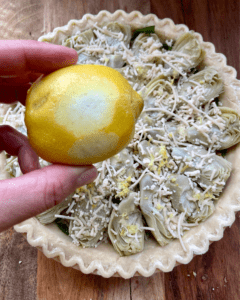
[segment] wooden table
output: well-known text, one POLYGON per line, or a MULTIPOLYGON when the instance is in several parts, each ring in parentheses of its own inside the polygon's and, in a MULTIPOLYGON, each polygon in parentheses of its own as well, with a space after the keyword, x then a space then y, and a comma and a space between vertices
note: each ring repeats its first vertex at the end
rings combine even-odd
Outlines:
MULTIPOLYGON (((70 268, 66 268, 53 260, 49 259, 28 244, 21 234, 17 233, 12 229, 0 234, 0 300, 51 300, 56 299, 73 300, 77 299, 84 300, 122 299, 126 300, 191 299, 240 299, 240 213, 237 213, 235 222, 231 228, 226 229, 222 240, 211 245, 209 251, 204 255, 195 257, 190 264, 178 266, 170 273, 159 273, 148 278, 137 277, 127 280, 116 278, 107 279, 93 275, 85 275, 80 272, 70 268)), ((203 35, 204 40, 214 43, 217 51, 226 55, 229 64, 239 71, 240 29, 240 2, 231 0, 200 0, 170 0, 166 1, 154 0, 121 0, 117 1, 105 0, 12 0, 0 0, 0 39, 35 39, 59 26, 65 25, 70 19, 79 19, 86 13, 96 14, 103 9, 113 12, 118 9, 122 9, 128 12, 139 9, 143 14, 154 13, 160 18, 171 18, 176 24, 183 23, 203 35)))

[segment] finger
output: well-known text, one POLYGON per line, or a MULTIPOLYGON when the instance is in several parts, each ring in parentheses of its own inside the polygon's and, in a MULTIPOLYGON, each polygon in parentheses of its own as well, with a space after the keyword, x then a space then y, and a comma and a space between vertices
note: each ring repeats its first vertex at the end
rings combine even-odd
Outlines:
POLYGON ((28 83, 36 81, 39 77, 43 75, 44 74, 38 73, 26 72, 20 75, 6 75, 0 76, 0 86, 21 86, 28 83))
POLYGON ((29 76, 30 72, 25 72, 19 75, 6 75, 0 76, 0 86, 10 86, 15 85, 19 86, 25 83, 29 83, 29 76))
POLYGON ((97 177, 97 172, 96 168, 92 166, 76 167, 56 165, 51 165, 40 170, 36 170, 32 172, 16 178, 0 181, 0 204, 1 208, 0 213, 0 232, 7 229, 12 226, 27 219, 47 210, 63 201, 66 197, 75 191, 75 189, 91 182, 97 177))
POLYGON ((9 86, 0 87, 0 102, 3 103, 9 104, 18 101, 25 105, 27 92, 28 90, 31 86, 31 84, 27 84, 20 86, 13 86, 9 87, 9 86))
POLYGON ((10 75, 19 74, 23 73, 27 71, 31 71, 41 73, 47 73, 52 72, 60 68, 68 66, 76 63, 78 58, 77 52, 73 49, 62 46, 41 42, 30 40, 0 40, 0 75, 10 75))
POLYGON ((31 83, 35 82, 39 77, 43 76, 43 74, 39 73, 29 73, 26 78, 26 75, 22 78, 17 77, 13 78, 9 78, 7 82, 7 80, 5 77, 4 82, 1 82, 1 77, 0 80, 0 102, 9 104, 18 101, 25 105, 27 93, 28 89, 31 87, 31 83))
POLYGON ((29 82, 32 83, 36 81, 39 77, 45 75, 41 73, 37 73, 31 72, 29 75, 29 82))
POLYGON ((27 137, 22 134, 13 128, 7 125, 3 125, 1 126, 0 127, 0 152, 4 150, 9 154, 14 156, 18 156, 18 159, 21 170, 23 174, 27 173, 40 168, 39 160, 37 155, 30 145, 27 137))

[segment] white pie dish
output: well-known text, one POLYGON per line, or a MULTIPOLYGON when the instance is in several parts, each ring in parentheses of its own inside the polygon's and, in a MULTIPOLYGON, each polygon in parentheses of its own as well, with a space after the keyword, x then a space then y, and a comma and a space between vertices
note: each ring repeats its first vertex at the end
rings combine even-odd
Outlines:
MULTIPOLYGON (((27 238, 29 244, 38 248, 48 257, 59 261, 65 266, 72 267, 78 269, 87 274, 92 273, 100 275, 104 277, 119 276, 125 278, 129 278, 135 275, 150 276, 158 270, 166 272, 170 271, 178 264, 186 264, 190 262, 194 255, 198 255, 207 252, 211 241, 216 241, 222 238, 225 227, 232 225, 235 219, 235 212, 240 210, 240 190, 237 185, 240 179, 240 150, 239 145, 232 148, 227 155, 227 159, 233 163, 233 168, 231 176, 217 204, 214 214, 198 226, 192 229, 184 235, 183 240, 188 252, 184 252, 178 239, 164 247, 160 247, 155 240, 151 239, 147 241, 143 252, 127 257, 121 257, 116 253, 111 244, 102 244, 96 248, 83 249, 76 246, 71 242, 71 238, 65 235, 53 224, 45 226, 41 225, 36 218, 32 218, 15 226, 15 230, 24 234, 27 238)), ((85 15, 80 21, 72 20, 67 25, 60 28, 56 28, 53 32, 42 37, 38 40, 59 44, 61 40, 77 31, 90 28, 93 24, 114 21, 123 22, 137 28, 155 25, 156 32, 160 33, 166 37, 176 39, 179 35, 190 30, 184 25, 176 25, 169 19, 160 20, 153 14, 145 16, 138 12, 133 12, 128 14, 123 11, 117 11, 113 14, 103 11, 95 16, 89 14, 85 15)), ((195 34, 201 43, 206 52, 206 56, 204 60, 204 64, 213 66, 218 70, 222 77, 224 82, 224 93, 222 96, 224 105, 235 109, 240 112, 239 100, 240 98, 240 83, 236 78, 236 70, 226 65, 226 59, 224 55, 215 53, 214 45, 210 43, 204 43, 200 34, 195 34)))

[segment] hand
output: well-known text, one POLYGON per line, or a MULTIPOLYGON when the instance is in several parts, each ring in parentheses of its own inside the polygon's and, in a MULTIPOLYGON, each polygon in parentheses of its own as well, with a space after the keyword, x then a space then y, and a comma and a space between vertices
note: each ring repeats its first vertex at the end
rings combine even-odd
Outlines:
MULTIPOLYGON (((11 127, 3 124, 0 128, 0 153, 4 150, 11 155, 18 156, 19 165, 24 175, 16 178, 0 181, 0 232, 24 220, 34 216, 54 206, 62 201, 77 188, 93 181, 97 175, 97 171, 95 167, 91 166, 73 167, 74 166, 54 165, 48 166, 41 169, 39 163, 37 155, 31 147, 26 136, 23 135, 11 127)), ((34 41, 22 40, 6 41, 0 40, 0 102, 7 103, 12 103, 18 101, 25 105, 26 94, 31 84, 28 82, 33 82, 42 74, 48 74, 60 68, 76 63, 77 59, 77 54, 75 50, 60 46, 34 41)))

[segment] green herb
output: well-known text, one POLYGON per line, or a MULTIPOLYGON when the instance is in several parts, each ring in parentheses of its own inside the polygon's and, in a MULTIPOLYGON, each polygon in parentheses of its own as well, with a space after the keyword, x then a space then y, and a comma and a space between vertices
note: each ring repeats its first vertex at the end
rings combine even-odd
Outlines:
POLYGON ((147 27, 135 30, 133 33, 132 40, 131 38, 132 42, 140 33, 145 33, 150 35, 151 33, 155 33, 155 26, 150 26, 148 27, 147 27))
POLYGON ((214 100, 217 106, 219 106, 219 98, 217 98, 214 100))
POLYGON ((191 68, 189 74, 189 75, 198 73, 199 71, 196 67, 195 68, 191 68))
POLYGON ((167 45, 165 42, 161 48, 162 49, 168 50, 166 51, 172 50, 172 47, 167 45))
POLYGON ((56 224, 61 231, 67 235, 69 235, 68 225, 67 222, 60 218, 57 218, 55 221, 56 224))
POLYGON ((227 152, 228 149, 223 149, 225 150, 219 150, 219 152, 224 158, 226 156, 227 152))

